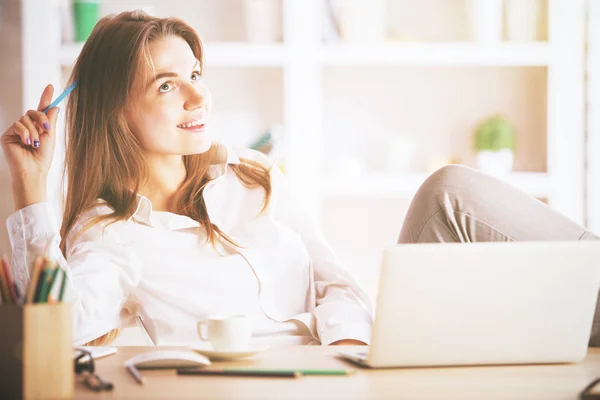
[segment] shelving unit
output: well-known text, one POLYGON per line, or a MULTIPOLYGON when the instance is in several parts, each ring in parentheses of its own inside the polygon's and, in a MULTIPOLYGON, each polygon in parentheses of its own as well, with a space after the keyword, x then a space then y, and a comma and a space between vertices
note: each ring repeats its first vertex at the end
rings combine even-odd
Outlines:
MULTIPOLYGON (((381 199, 386 198, 392 206, 404 207, 430 171, 416 164, 403 173, 368 169, 359 177, 334 175, 327 167, 328 161, 343 151, 328 145, 377 135, 358 127, 340 140, 332 140, 332 129, 358 117, 355 109, 345 109, 344 99, 365 95, 364 106, 371 113, 382 110, 388 114, 368 116, 389 132, 408 131, 422 139, 434 134, 448 139, 438 146, 456 145, 468 153, 468 127, 484 116, 483 111, 498 106, 518 114, 521 122, 534 118, 533 123, 523 124, 522 138, 524 145, 517 164, 526 166, 514 172, 507 180, 533 195, 546 200, 550 206, 580 223, 585 220, 584 189, 585 185, 584 84, 584 36, 585 0, 548 0, 547 24, 549 40, 524 44, 503 43, 488 46, 471 42, 394 42, 372 45, 340 44, 324 44, 322 37, 322 0, 281 0, 283 41, 272 44, 252 44, 240 41, 239 25, 228 37, 235 37, 235 42, 206 41, 206 71, 218 71, 214 87, 221 97, 221 104, 227 107, 236 99, 243 95, 224 83, 231 76, 241 82, 256 75, 261 80, 252 86, 253 93, 243 93, 247 114, 264 113, 261 120, 245 131, 242 123, 227 127, 241 131, 237 137, 240 143, 249 141, 260 129, 279 124, 284 127, 283 155, 292 190, 321 221, 327 221, 325 204, 334 197, 340 209, 345 209, 343 202, 363 201, 365 214, 381 199), (430 110, 417 88, 404 89, 396 83, 409 73, 426 81, 432 71, 438 71, 437 80, 454 79, 458 70, 461 79, 470 84, 471 97, 461 102, 460 91, 455 88, 430 110), (402 126, 405 115, 389 111, 389 102, 404 100, 403 105, 418 107, 423 115, 423 126, 402 126), (498 74, 504 80, 504 103, 475 104, 495 98, 498 87, 473 87, 476 77, 484 73, 491 83, 498 74), (383 85, 383 89, 365 94, 353 86, 363 77, 383 85), (435 131, 424 120, 437 118, 441 114, 448 132, 435 131), (461 108, 461 119, 452 120, 441 112, 445 105, 461 108), (540 92, 538 84, 542 85, 543 96, 529 98, 529 92, 540 92), (408 103, 413 95, 421 96, 421 102, 416 105, 408 103), (384 92, 385 86, 401 87, 394 92, 384 92), (510 88, 520 84, 532 85, 531 89, 510 88), (477 90, 481 91, 480 102, 472 93, 477 90), (512 92, 519 93, 521 99, 512 99, 512 92), (264 102, 264 98, 276 98, 271 102, 264 102), (503 75, 501 71, 514 71, 503 75), (544 81, 531 83, 531 79, 544 81)), ((54 2, 23 0, 24 35, 27 39, 23 78, 25 83, 24 108, 37 104, 39 93, 48 81, 62 87, 62 69, 71 65, 79 53, 82 45, 61 45, 59 31, 54 2)), ((325 226, 325 232, 355 273, 361 274, 364 266, 353 263, 354 255, 347 248, 346 234, 373 235, 380 231, 397 231, 401 228, 396 220, 394 227, 373 225, 356 227, 350 233, 347 226, 337 227, 325 226)), ((204 26, 195 26, 194 17, 200 8, 224 7, 219 0, 197 3, 185 2, 186 7, 198 8, 185 13, 191 24, 201 31, 204 26)), ((237 118, 237 110, 221 108, 221 120, 237 118)), ((430 96, 438 97, 444 94, 429 86, 430 96)), ((374 257, 355 257, 377 265, 378 261, 374 257)), ((158 15, 172 10, 161 9, 158 2, 148 1, 155 4, 158 15)), ((381 246, 395 239, 387 236, 381 240, 381 246)), ((233 14, 227 17, 239 21, 244 18, 233 14)), ((466 164, 472 164, 472 158, 465 157, 466 164)), ((467 4, 456 0, 453 5, 467 4)), ((373 255, 380 250, 371 248, 373 255)))
MULTIPOLYGON (((401 175, 374 173, 368 175, 349 178, 333 177, 327 177, 321 180, 322 193, 326 196, 344 197, 349 196, 368 198, 369 197, 399 197, 411 197, 426 179, 429 174, 421 173, 414 173, 401 175)), ((511 184, 538 198, 544 198, 551 197, 554 190, 547 173, 521 172, 512 174, 504 179, 511 184)))
POLYGON ((467 43, 400 43, 368 46, 342 44, 338 45, 326 45, 321 47, 319 57, 324 66, 401 66, 410 65, 433 66, 465 66, 469 67, 490 66, 548 66, 551 58, 550 47, 548 43, 514 44, 504 44, 493 46, 489 46, 467 43))
MULTIPOLYGON (((318 47, 318 52, 315 56, 317 63, 324 67, 373 66, 403 66, 410 65, 478 67, 483 66, 550 66, 550 46, 546 43, 538 43, 521 45, 507 44, 490 47, 475 44, 461 43, 440 44, 434 43, 417 44, 409 43, 407 44, 391 44, 372 46, 342 44, 338 45, 323 45, 318 47)), ((205 43, 206 64, 210 67, 284 67, 288 62, 290 49, 284 44, 252 44, 232 42, 228 43, 205 43)), ((62 45, 60 49, 59 62, 66 67, 72 65, 82 48, 82 43, 62 45)))
POLYGON ((598 155, 600 151, 600 114, 598 110, 600 103, 600 83, 598 71, 600 66, 600 3, 596 1, 589 1, 588 6, 587 34, 586 75, 586 125, 587 129, 586 136, 586 223, 589 229, 598 234, 600 230, 600 161, 598 155))
MULTIPOLYGON (((288 50, 286 46, 281 44, 258 44, 236 43, 209 43, 204 45, 205 57, 206 66, 210 68, 231 67, 283 67, 286 63, 288 55, 288 50)), ((61 66, 66 67, 72 66, 79 54, 83 45, 81 42, 74 44, 68 44, 61 46, 58 57, 61 66)))

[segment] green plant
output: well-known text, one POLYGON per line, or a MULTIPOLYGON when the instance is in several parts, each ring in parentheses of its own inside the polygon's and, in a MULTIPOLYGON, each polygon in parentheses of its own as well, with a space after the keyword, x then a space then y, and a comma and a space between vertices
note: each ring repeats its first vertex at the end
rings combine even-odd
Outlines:
POLYGON ((474 141, 474 146, 477 151, 482 151, 486 150, 491 151, 498 151, 504 149, 509 149, 514 152, 516 145, 516 133, 512 124, 504 117, 500 115, 493 115, 479 123, 475 130, 474 141))

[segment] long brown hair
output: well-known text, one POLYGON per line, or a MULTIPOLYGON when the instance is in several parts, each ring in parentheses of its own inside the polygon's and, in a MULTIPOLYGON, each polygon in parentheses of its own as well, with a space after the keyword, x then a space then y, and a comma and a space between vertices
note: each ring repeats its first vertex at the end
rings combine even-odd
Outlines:
MULTIPOLYGON (((68 82, 78 81, 78 87, 71 93, 66 109, 66 143, 65 176, 67 188, 61 231, 61 251, 67 256, 67 237, 80 216, 85 212, 94 207, 97 199, 103 199, 113 209, 112 213, 95 218, 75 233, 77 235, 94 224, 104 221, 111 223, 128 219, 134 214, 138 204, 137 194, 140 186, 149 175, 139 141, 129 127, 125 116, 125 112, 136 76, 150 61, 149 44, 154 40, 169 36, 179 36, 187 42, 202 66, 203 62, 203 50, 201 41, 194 29, 179 19, 173 18, 155 18, 138 10, 105 17, 99 21, 83 47, 68 82)), ((215 145, 205 153, 182 156, 186 171, 186 178, 171 201, 172 211, 189 217, 199 222, 206 230, 208 242, 213 245, 220 239, 235 245, 234 241, 210 221, 203 197, 203 191, 210 179, 208 172, 210 166, 217 160, 218 152, 215 145)), ((231 166, 239 180, 247 187, 262 187, 266 193, 262 212, 267 207, 271 193, 271 187, 268 169, 259 163, 244 159, 240 163, 231 166)), ((118 334, 118 330, 114 330, 91 343, 102 344, 112 341, 118 334)))

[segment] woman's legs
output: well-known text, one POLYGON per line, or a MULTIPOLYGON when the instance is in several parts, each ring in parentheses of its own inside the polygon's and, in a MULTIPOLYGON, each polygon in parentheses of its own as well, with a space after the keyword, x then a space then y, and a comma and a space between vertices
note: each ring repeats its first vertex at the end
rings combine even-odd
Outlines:
MULTIPOLYGON (((598 240, 598 237, 536 199, 500 180, 464 166, 452 165, 441 168, 430 176, 420 188, 411 203, 400 234, 399 243, 470 242, 506 241, 574 240, 598 240)), ((591 345, 600 346, 600 307, 597 306, 590 342, 591 345)))

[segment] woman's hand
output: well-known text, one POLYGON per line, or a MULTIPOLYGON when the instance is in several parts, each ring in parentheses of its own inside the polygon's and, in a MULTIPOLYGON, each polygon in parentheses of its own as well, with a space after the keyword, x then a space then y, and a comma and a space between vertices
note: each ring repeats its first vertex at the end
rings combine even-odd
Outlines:
POLYGON ((17 121, 12 124, 0 138, 3 151, 11 176, 15 206, 17 210, 31 204, 46 200, 46 183, 48 174, 52 161, 55 144, 55 127, 59 109, 53 106, 45 115, 42 111, 51 103, 54 90, 52 85, 48 85, 43 92, 37 110, 29 110, 17 121))
POLYGON ((331 343, 330 345, 367 345, 367 344, 361 341, 352 339, 342 339, 344 340, 339 340, 331 343))

